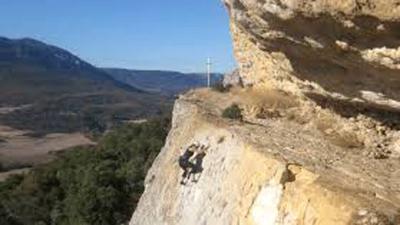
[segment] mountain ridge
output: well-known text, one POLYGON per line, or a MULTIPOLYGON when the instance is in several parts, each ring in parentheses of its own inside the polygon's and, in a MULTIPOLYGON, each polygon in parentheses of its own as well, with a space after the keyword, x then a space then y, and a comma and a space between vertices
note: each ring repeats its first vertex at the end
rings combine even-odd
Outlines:
POLYGON ((47 70, 56 70, 54 74, 57 75, 64 75, 66 74, 75 77, 83 74, 85 78, 101 81, 107 81, 112 83, 117 86, 133 91, 141 91, 139 90, 134 90, 132 87, 117 81, 102 70, 80 58, 71 52, 62 48, 31 38, 11 39, 3 37, 0 37, 0 64, 6 68, 14 63, 20 63, 43 67, 47 70))
POLYGON ((0 115, 0 123, 19 129, 28 129, 39 133, 56 132, 72 132, 80 130, 87 130, 87 126, 101 127, 102 130, 120 120, 139 119, 148 116, 154 116, 170 109, 171 100, 159 95, 141 90, 116 80, 104 71, 81 59, 72 53, 61 48, 28 38, 18 39, 0 38, 0 107, 17 107, 23 105, 31 105, 31 107, 19 109, 4 115, 0 115))
MULTIPOLYGON (((203 87, 207 86, 207 78, 206 74, 202 73, 185 73, 177 71, 149 70, 124 69, 118 68, 102 68, 115 79, 119 81, 140 89, 154 93, 157 93, 169 96, 178 94, 193 88, 203 87)), ((223 75, 219 73, 212 73, 212 78, 211 83, 214 84, 221 81, 223 75)))

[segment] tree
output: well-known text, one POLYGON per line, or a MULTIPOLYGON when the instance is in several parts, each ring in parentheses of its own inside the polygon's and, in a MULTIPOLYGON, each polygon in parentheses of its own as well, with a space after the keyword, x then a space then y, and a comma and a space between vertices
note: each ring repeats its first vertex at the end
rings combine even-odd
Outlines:
POLYGON ((124 224, 128 222, 144 189, 144 178, 150 166, 163 145, 169 128, 169 120, 154 120, 143 124, 125 125, 114 130, 101 139, 97 147, 78 147, 61 154, 57 160, 46 165, 33 169, 31 173, 23 176, 13 176, 4 182, 0 182, 0 225, 7 225, 77 225, 90 225, 94 224, 103 225, 115 225, 124 224))

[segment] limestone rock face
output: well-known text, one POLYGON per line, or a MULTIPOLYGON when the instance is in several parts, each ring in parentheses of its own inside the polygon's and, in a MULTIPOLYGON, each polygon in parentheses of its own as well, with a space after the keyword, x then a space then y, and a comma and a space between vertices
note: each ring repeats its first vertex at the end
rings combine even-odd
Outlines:
POLYGON ((343 145, 332 142, 331 136, 326 136, 310 123, 306 125, 291 120, 271 118, 245 123, 226 120, 220 117, 221 111, 233 102, 248 102, 244 92, 221 94, 199 89, 186 95, 177 100, 174 110, 173 125, 165 146, 153 165, 146 178, 146 189, 132 218, 130 225, 194 225, 202 224, 243 225, 292 225, 303 224, 336 225, 360 224, 387 225, 395 224, 400 206, 400 166, 397 157, 391 157, 384 160, 371 160, 369 156, 362 154, 362 149, 350 148, 345 153, 343 145), (182 172, 177 163, 179 157, 187 146, 196 142, 208 147, 202 166, 203 172, 197 175, 194 182, 190 181, 185 185, 180 184, 182 172))
POLYGON ((239 71, 235 78, 243 82, 244 87, 234 87, 228 92, 220 93, 205 89, 190 92, 179 98, 175 104, 172 128, 165 146, 155 162, 146 179, 146 188, 129 225, 396 225, 400 223, 400 0, 224 0, 231 18, 231 30, 239 71), (196 180, 180 185, 182 171, 177 161, 188 146, 194 143, 199 143, 207 148, 206 154, 201 163, 202 172, 196 174, 196 180), (243 119, 239 121, 222 118, 223 111, 233 104, 240 106, 243 119))
POLYGON ((232 19, 232 28, 236 57, 239 63, 243 80, 248 84, 269 86, 294 93, 299 92, 306 95, 312 92, 322 95, 336 96, 370 102, 361 95, 363 91, 373 92, 395 101, 400 101, 400 57, 399 53, 400 41, 400 1, 396 0, 313 0, 224 0, 232 19))
POLYGON ((242 82, 238 68, 230 73, 224 75, 223 82, 223 86, 225 87, 242 86, 242 82))

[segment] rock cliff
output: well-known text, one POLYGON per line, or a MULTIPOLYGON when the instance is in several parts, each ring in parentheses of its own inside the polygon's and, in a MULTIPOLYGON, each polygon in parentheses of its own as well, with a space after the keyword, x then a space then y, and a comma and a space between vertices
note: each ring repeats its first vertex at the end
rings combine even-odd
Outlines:
POLYGON ((231 28, 240 77, 244 87, 235 87, 223 93, 205 89, 192 91, 180 97, 176 102, 173 114, 173 125, 165 146, 155 162, 146 179, 146 189, 132 218, 130 225, 301 225, 400 225, 400 117, 400 0, 224 0, 231 18, 231 28), (205 156, 200 163, 201 170, 184 185, 180 184, 182 171, 178 163, 179 156, 193 143, 198 143, 205 148, 205 156), (243 116, 243 120, 233 120, 221 117, 223 111, 233 104, 239 105, 243 116))

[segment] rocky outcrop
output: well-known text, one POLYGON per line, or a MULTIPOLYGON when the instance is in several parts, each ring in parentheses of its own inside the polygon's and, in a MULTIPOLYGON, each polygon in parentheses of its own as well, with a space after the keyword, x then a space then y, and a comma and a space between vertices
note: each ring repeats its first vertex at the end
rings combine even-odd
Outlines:
POLYGON ((400 101, 399 88, 400 82, 398 66, 400 58, 398 52, 400 44, 400 2, 396 0, 317 0, 313 1, 289 0, 225 0, 232 19, 232 28, 236 57, 239 63, 244 82, 248 84, 267 85, 286 91, 308 93, 312 92, 324 95, 339 95, 343 97, 365 101, 361 92, 366 91, 377 93, 396 101, 400 101))
POLYGON ((224 75, 223 82, 223 86, 227 88, 237 86, 243 86, 242 80, 240 75, 240 71, 237 69, 229 73, 224 75))
POLYGON ((231 18, 231 27, 236 56, 239 66, 238 74, 245 87, 233 87, 229 92, 219 93, 206 89, 189 92, 177 100, 174 110, 173 126, 165 146, 146 178, 146 189, 130 224, 135 225, 226 225, 391 225, 400 224, 400 93, 399 49, 400 45, 400 1, 394 0, 224 0, 231 18), (189 145, 197 142, 207 147, 206 155, 201 163, 202 171, 195 180, 184 185, 180 184, 182 171, 176 161, 189 145), (240 105, 244 120, 236 121, 222 118, 223 111, 233 104, 240 105))
POLYGON ((362 148, 350 147, 356 145, 351 132, 348 139, 326 134, 316 127, 323 125, 310 122, 300 122, 288 115, 278 116, 242 122, 223 119, 220 116, 224 108, 235 102, 241 105, 245 105, 249 97, 258 95, 241 90, 228 93, 217 93, 204 90, 198 90, 185 95, 175 102, 173 125, 165 146, 147 176, 145 191, 130 224, 137 225, 178 224, 182 225, 213 224, 241 224, 245 225, 282 224, 333 224, 337 225, 358 224, 395 224, 400 206, 400 186, 398 157, 372 160, 368 155, 362 154, 362 148), (202 165, 204 171, 197 176, 195 182, 189 182, 185 185, 180 184, 182 172, 177 162, 186 147, 196 142, 209 147, 202 165))

